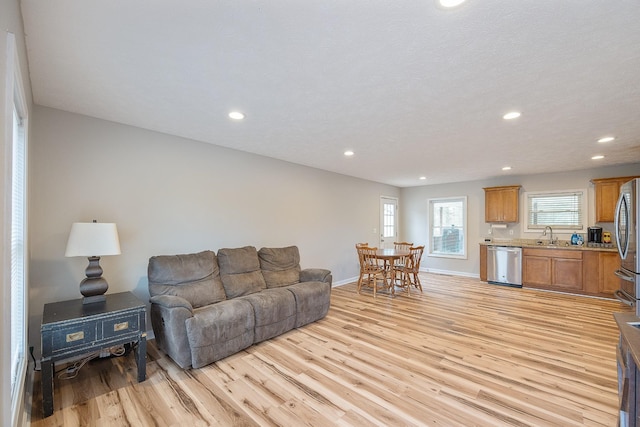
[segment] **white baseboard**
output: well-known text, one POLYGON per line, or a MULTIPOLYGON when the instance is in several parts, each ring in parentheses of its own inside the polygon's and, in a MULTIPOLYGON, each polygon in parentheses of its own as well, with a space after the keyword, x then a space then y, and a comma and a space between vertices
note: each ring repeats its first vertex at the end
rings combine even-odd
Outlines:
MULTIPOLYGON (((457 271, 443 270, 428 268, 421 268, 419 272, 447 275, 475 278, 479 279, 479 274, 473 273, 463 272, 457 271)), ((358 280, 358 276, 339 281, 335 281, 332 283, 332 287, 336 287, 355 282, 358 280)))
POLYGON ((479 279, 479 274, 473 273, 463 272, 457 271, 443 270, 428 268, 424 268, 426 269, 420 269, 421 272, 448 275, 466 277, 479 279))
POLYGON ((335 281, 332 283, 332 287, 342 286, 343 285, 355 282, 358 280, 358 276, 356 276, 354 277, 339 281, 335 281))

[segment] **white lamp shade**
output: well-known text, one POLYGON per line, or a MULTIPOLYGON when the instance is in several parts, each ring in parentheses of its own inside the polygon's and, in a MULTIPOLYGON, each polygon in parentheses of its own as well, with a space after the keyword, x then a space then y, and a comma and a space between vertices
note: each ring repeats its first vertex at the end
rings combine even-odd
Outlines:
POLYGON ((121 253, 118 235, 115 223, 73 223, 66 248, 65 257, 83 256, 90 257, 95 256, 118 255, 121 253))

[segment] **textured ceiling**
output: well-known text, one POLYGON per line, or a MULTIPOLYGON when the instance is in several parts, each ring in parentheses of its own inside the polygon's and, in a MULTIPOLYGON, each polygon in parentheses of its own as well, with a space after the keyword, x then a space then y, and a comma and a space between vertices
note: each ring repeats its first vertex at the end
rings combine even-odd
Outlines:
POLYGON ((640 162, 640 1, 627 0, 470 0, 452 11, 438 7, 436 0, 407 1, 281 0, 261 1, 165 0, 22 0, 32 91, 36 104, 145 128, 401 187, 481 179, 508 174, 530 174, 640 162), (523 111, 519 119, 505 122, 501 116, 512 109, 523 111), (233 109, 246 113, 244 121, 233 121, 226 116, 233 109), (595 142, 607 134, 618 138, 608 145, 595 142), (347 148, 356 152, 350 159, 342 155, 347 148), (597 153, 607 157, 596 162, 590 158, 597 153))

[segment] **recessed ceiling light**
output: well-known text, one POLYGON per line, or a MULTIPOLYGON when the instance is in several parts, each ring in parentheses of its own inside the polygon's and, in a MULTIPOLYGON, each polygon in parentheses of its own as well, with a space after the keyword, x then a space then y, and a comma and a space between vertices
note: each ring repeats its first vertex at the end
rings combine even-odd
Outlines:
POLYGON ((521 116, 521 113, 516 111, 511 112, 507 113, 503 116, 503 119, 508 120, 516 119, 517 118, 521 116))
POLYGON ((593 160, 599 160, 604 158, 606 156, 602 155, 596 155, 590 158, 593 160))
POLYGON ((511 166, 506 166, 501 169, 504 171, 508 171, 512 169, 511 166))
POLYGON ((440 0, 440 6, 449 8, 450 7, 454 7, 459 6, 466 1, 464 0, 440 0))
POLYGON ((426 176, 422 176, 418 178, 421 180, 426 180, 426 176))
POLYGON ((458 6, 464 2, 466 0, 439 0, 440 5, 443 7, 448 8, 452 8, 458 6))
POLYGON ((344 152, 344 156, 345 156, 349 157, 354 155, 355 154, 354 151, 350 150, 348 150, 344 152))
POLYGON ((608 136, 606 137, 601 138, 597 141, 600 143, 605 143, 610 142, 616 139, 612 136, 608 136))
POLYGON ((241 112, 237 111, 233 111, 228 114, 228 116, 232 119, 237 120, 241 120, 245 118, 245 115, 241 112))

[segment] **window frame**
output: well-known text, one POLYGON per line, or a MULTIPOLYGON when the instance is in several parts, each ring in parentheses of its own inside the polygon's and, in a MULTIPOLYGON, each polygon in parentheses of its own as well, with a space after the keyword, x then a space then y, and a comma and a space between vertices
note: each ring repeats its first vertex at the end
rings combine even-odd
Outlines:
POLYGON ((546 226, 551 226, 554 232, 564 233, 581 232, 586 232, 588 225, 588 193, 587 189, 570 189, 566 190, 540 191, 533 191, 525 192, 523 197, 524 233, 539 233, 543 232, 546 226), (571 225, 567 227, 560 227, 556 224, 549 224, 533 226, 530 223, 529 199, 533 196, 542 197, 557 197, 571 195, 569 194, 581 193, 580 214, 581 225, 571 225))
POLYGON ((453 197, 441 197, 428 199, 428 214, 429 218, 428 235, 428 250, 427 255, 430 257, 457 259, 468 259, 468 253, 467 249, 468 243, 468 209, 467 196, 457 196, 453 197), (459 229, 462 231, 462 244, 461 246, 462 252, 458 254, 441 252, 436 252, 433 244, 434 232, 434 204, 441 202, 454 202, 458 201, 462 203, 462 224, 459 229))

